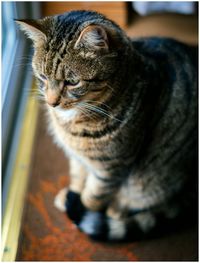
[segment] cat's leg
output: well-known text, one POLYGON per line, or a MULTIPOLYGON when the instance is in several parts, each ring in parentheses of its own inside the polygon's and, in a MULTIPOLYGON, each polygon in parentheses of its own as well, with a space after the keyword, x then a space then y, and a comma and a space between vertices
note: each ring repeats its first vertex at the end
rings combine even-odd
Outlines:
POLYGON ((83 166, 75 159, 71 159, 69 160, 70 168, 70 182, 69 187, 66 187, 60 190, 56 196, 54 200, 54 204, 56 208, 63 212, 67 211, 66 210, 66 207, 67 195, 69 191, 78 194, 80 194, 84 186, 85 181, 87 174, 87 172, 83 166))
MULTIPOLYGON (((110 218, 107 217, 105 213, 105 208, 109 202, 110 199, 113 198, 113 193, 117 190, 118 185, 113 182, 113 178, 108 179, 97 177, 92 174, 88 174, 84 187, 80 195, 74 192, 69 191, 67 195, 67 201, 66 205, 67 209, 67 213, 69 217, 77 226, 80 230, 87 234, 91 237, 100 240, 108 240, 108 230, 110 222, 110 218)), ((118 221, 115 225, 115 229, 117 227, 118 221)))
POLYGON ((118 189, 121 182, 115 178, 111 176, 89 174, 86 181, 84 188, 81 194, 81 200, 85 207, 86 206, 89 210, 96 211, 100 211, 106 207, 109 203, 113 197, 114 194, 117 190, 118 189))
POLYGON ((101 180, 90 174, 88 175, 83 189, 81 195, 70 190, 67 195, 67 212, 72 221, 77 225, 79 229, 93 238, 100 240, 104 240, 117 241, 130 239, 133 240, 140 238, 155 226, 155 218, 153 212, 147 209, 134 209, 130 208, 131 200, 131 195, 129 195, 127 187, 119 189, 119 183, 110 183, 113 182, 113 178, 101 180))
MULTIPOLYGON (((155 218, 153 213, 144 207, 133 209, 129 206, 133 202, 131 193, 133 189, 133 185, 130 189, 125 186, 120 188, 120 181, 110 177, 100 177, 90 173, 82 185, 83 187, 82 192, 77 192, 69 191, 67 195, 67 210, 68 216, 72 219, 79 229, 95 239, 112 240, 137 239, 154 227, 155 223, 155 218)), ((73 186, 71 190, 77 190, 73 186)), ((137 188, 137 195, 139 190, 137 188)))
MULTIPOLYGON (((97 211, 85 210, 84 215, 79 221, 77 225, 79 229, 88 235, 93 239, 98 240, 118 241, 133 240, 137 240, 142 238, 148 231, 154 227, 155 223, 155 219, 153 214, 149 211, 131 211, 134 214, 129 214, 130 211, 125 211, 125 209, 118 207, 114 207, 115 212, 111 214, 110 212, 97 211)), ((109 211, 112 211, 111 206, 109 206, 109 211)))
MULTIPOLYGON (((75 158, 70 161, 70 184, 66 196, 65 202, 66 212, 68 216, 77 226, 81 230, 88 234, 94 234, 100 236, 103 231, 104 227, 104 212, 94 212, 89 210, 82 201, 81 197, 85 190, 88 186, 88 179, 90 176, 87 171, 85 167, 78 161, 75 158)), ((97 186, 93 185, 90 185, 92 188, 97 186)))
POLYGON ((67 203, 66 201, 67 214, 68 216, 79 229, 80 230, 91 237, 95 238, 99 240, 106 240, 105 235, 107 232, 107 224, 106 220, 107 218, 104 212, 102 211, 92 211, 87 209, 83 204, 80 197, 80 194, 74 193, 76 192, 69 191, 67 194, 67 203))
POLYGON ((127 196, 125 201, 123 196, 116 195, 114 200, 109 205, 106 211, 107 218, 109 218, 107 238, 111 240, 125 240, 129 239, 133 240, 142 238, 144 235, 148 234, 151 229, 153 229, 156 223, 156 218, 154 214, 151 210, 147 209, 139 209, 129 208, 129 203, 130 205, 132 200, 130 200, 127 196))
POLYGON ((159 208, 161 199, 160 200, 160 195, 163 195, 161 187, 159 187, 159 184, 155 184, 155 188, 148 189, 149 184, 146 183, 146 177, 141 180, 141 176, 136 177, 135 173, 133 176, 128 176, 126 184, 122 185, 112 201, 107 208, 106 215, 110 218, 112 218, 110 225, 110 229, 109 234, 112 237, 118 236, 116 230, 111 224, 115 225, 115 221, 121 221, 121 233, 125 233, 120 238, 133 238, 139 234, 140 237, 150 232, 156 225, 156 218, 155 211, 159 208))
POLYGON ((98 212, 90 211, 81 200, 81 194, 84 192, 91 192, 86 190, 92 188, 95 186, 95 190, 99 185, 92 181, 87 179, 92 175, 88 175, 88 174, 84 166, 79 162, 75 159, 70 159, 70 183, 69 187, 61 190, 58 194, 55 199, 55 204, 57 208, 62 211, 66 211, 69 218, 78 226, 80 230, 84 231, 87 235, 98 236, 98 239, 102 239, 103 235, 102 234, 106 232, 105 229, 105 220, 106 218, 104 212, 98 212))
POLYGON ((151 208, 153 202, 156 206, 156 201, 152 195, 148 195, 141 185, 141 181, 130 178, 120 186, 119 181, 115 183, 115 178, 100 180, 100 178, 93 175, 89 175, 86 181, 86 184, 81 195, 82 203, 92 211, 86 212, 79 224, 79 228, 86 233, 95 238, 98 239, 117 240, 136 239, 140 238, 148 233, 152 229, 153 229, 156 223, 156 218, 151 208), (101 208, 105 208, 106 213, 101 212, 101 208))
POLYGON ((154 214, 151 210, 133 209, 129 210, 129 208, 119 205, 118 207, 117 202, 120 204, 120 200, 117 198, 115 202, 111 202, 105 212, 87 210, 78 225, 79 229, 80 229, 87 234, 92 238, 96 240, 121 241, 125 241, 129 240, 134 241, 140 239, 149 234, 150 230, 152 230, 156 223, 156 218, 154 214))
POLYGON ((78 194, 80 194, 82 191, 85 185, 85 182, 88 175, 88 173, 85 167, 76 159, 72 158, 71 160, 70 158, 70 179, 69 190, 78 194))
POLYGON ((177 199, 176 195, 169 198, 168 197, 164 187, 157 181, 152 185, 146 183, 146 178, 140 178, 136 179, 136 177, 129 177, 127 184, 122 185, 112 201, 107 208, 106 212, 106 216, 110 219, 108 221, 109 223, 107 228, 108 230, 108 239, 133 239, 138 237, 140 238, 147 235, 152 234, 157 227, 162 223, 162 231, 165 231, 165 228, 170 230, 170 225, 174 223, 180 211, 180 200, 177 199))
POLYGON ((58 192, 58 193, 54 199, 54 205, 59 211, 64 212, 66 211, 66 204, 65 206, 66 201, 66 197, 68 190, 68 188, 66 187, 62 189, 58 192))

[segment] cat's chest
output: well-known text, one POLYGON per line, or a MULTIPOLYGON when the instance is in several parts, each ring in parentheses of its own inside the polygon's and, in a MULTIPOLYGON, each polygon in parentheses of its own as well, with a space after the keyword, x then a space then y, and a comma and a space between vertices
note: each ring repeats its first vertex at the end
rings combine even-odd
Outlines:
MULTIPOLYGON (((58 118, 58 117, 54 115, 50 115, 49 123, 50 131, 53 136, 56 143, 63 148, 66 153, 69 154, 77 155, 85 157, 90 157, 91 154, 96 152, 100 147, 103 152, 105 147, 104 146, 108 143, 106 138, 103 140, 96 138, 84 135, 84 128, 87 128, 87 124, 84 126, 80 125, 77 123, 73 123, 73 118, 71 122, 69 118, 67 122, 62 118, 58 118)), ((69 113, 70 116, 74 115, 74 113, 70 112, 72 113, 69 113)))

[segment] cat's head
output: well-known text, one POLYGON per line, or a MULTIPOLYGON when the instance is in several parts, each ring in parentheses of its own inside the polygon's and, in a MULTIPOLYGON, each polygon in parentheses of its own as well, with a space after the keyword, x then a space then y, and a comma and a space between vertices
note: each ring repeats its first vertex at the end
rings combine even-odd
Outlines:
POLYGON ((19 20, 17 21, 28 36, 32 40, 34 45, 33 68, 35 75, 41 83, 41 88, 46 101, 50 106, 55 107, 59 105, 62 109, 68 109, 84 102, 104 102, 111 94, 114 89, 110 86, 116 79, 122 58, 120 55, 125 48, 124 42, 128 41, 128 39, 117 25, 103 16, 95 12, 87 11, 73 11, 71 12, 38 20, 19 20))

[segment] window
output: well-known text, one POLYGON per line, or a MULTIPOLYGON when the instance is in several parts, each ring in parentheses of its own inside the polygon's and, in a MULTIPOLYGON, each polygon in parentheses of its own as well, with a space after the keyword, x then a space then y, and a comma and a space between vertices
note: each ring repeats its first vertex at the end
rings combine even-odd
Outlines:
MULTIPOLYGON (((23 2, 2 2, 2 81, 1 85, 2 89, 1 91, 2 99, 2 140, 3 182, 3 194, 4 192, 3 201, 7 191, 7 186, 11 172, 12 167, 11 163, 15 156, 15 150, 17 146, 18 138, 19 134, 20 120, 23 114, 24 106, 24 102, 26 101, 28 94, 27 90, 30 88, 32 79, 31 69, 27 59, 31 57, 31 51, 22 33, 18 29, 13 19, 28 18, 38 18, 40 8, 39 3, 23 2)), ((3 206, 4 208, 4 201, 3 206)))
MULTIPOLYGON (((8 251, 7 243, 9 232, 12 236, 11 241, 14 246, 10 245, 9 249, 11 252, 6 261, 13 261, 16 251, 16 247, 20 226, 20 215, 15 220, 17 226, 14 232, 9 230, 9 229, 13 222, 9 220, 13 218, 13 210, 16 205, 17 196, 20 194, 17 190, 14 194, 11 206, 7 204, 13 188, 13 183, 14 165, 17 157, 16 154, 18 151, 20 135, 22 130, 25 113, 25 109, 27 108, 27 102, 29 99, 29 91, 33 82, 30 62, 32 54, 30 46, 24 36, 19 30, 14 20, 15 19, 35 19, 40 17, 40 2, 2 2, 2 81, 1 86, 2 108, 2 168, 3 182, 2 213, 3 217, 2 238, 3 258, 6 251, 8 251)), ((22 203, 19 207, 23 207, 22 203)), ((24 182, 17 182, 22 184, 24 182)))

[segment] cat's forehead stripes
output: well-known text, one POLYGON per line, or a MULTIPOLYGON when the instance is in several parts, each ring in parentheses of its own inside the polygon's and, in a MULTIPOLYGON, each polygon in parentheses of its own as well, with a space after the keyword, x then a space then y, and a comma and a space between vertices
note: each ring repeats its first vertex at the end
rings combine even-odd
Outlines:
POLYGON ((48 43, 50 43, 51 47, 56 49, 60 48, 61 45, 64 40, 66 44, 66 47, 70 41, 78 38, 82 30, 86 27, 90 25, 100 25, 110 27, 114 27, 116 32, 119 31, 122 33, 120 28, 113 22, 109 20, 105 19, 106 18, 102 15, 92 11, 85 11, 81 10, 83 11, 74 11, 55 16, 52 17, 52 27, 48 30, 47 35, 48 43))
POLYGON ((90 20, 93 21, 95 16, 96 18, 103 17, 100 15, 92 12, 80 11, 74 11, 74 12, 62 14, 54 17, 53 20, 53 25, 47 35, 47 41, 45 45, 46 55, 44 59, 45 69, 46 74, 58 79, 66 77, 66 67, 61 68, 62 63, 65 64, 67 62, 63 63, 63 60, 66 56, 68 52, 68 45, 75 35, 79 36, 81 29, 81 25, 83 28, 83 24, 86 20, 88 24, 90 20))
POLYGON ((104 16, 92 11, 74 11, 42 19, 41 22, 47 39, 39 47, 37 51, 39 50, 39 56, 37 55, 39 59, 36 63, 37 65, 36 70, 41 71, 48 77, 52 79, 66 79, 68 70, 69 68, 74 70, 78 74, 82 76, 86 79, 90 79, 94 77, 99 68, 103 67, 104 71, 109 73, 113 66, 112 60, 114 60, 113 54, 110 53, 110 58, 106 59, 102 62, 100 58, 96 59, 96 50, 105 50, 105 54, 108 49, 107 42, 107 27, 114 27, 116 32, 121 29, 111 21, 105 19, 104 16), (90 31, 84 29, 90 28, 90 31), (91 29, 93 32, 90 33, 91 29))
POLYGON ((63 65, 63 54, 65 54, 66 45, 65 41, 63 41, 57 50, 49 48, 51 49, 45 53, 47 54, 43 57, 43 62, 42 62, 45 74, 52 77, 53 78, 60 79, 64 79, 64 69, 65 69, 63 65))
MULTIPOLYGON (((75 34, 80 33, 80 32, 84 25, 86 26, 88 24, 93 22, 93 21, 101 23, 103 16, 98 14, 94 12, 84 11, 73 11, 69 13, 65 13, 61 15, 55 16, 54 19, 53 27, 51 30, 53 31, 54 37, 53 39, 56 40, 56 44, 57 44, 61 43, 59 42, 65 40, 66 44, 72 40, 75 34)), ((51 38, 52 40, 52 36, 50 36, 51 38)))

